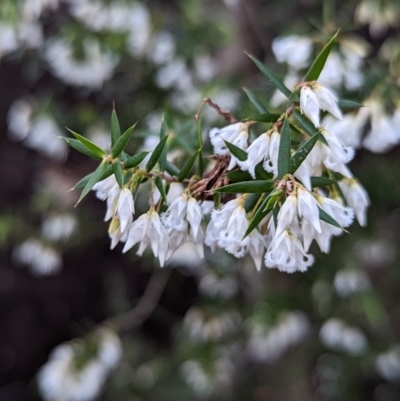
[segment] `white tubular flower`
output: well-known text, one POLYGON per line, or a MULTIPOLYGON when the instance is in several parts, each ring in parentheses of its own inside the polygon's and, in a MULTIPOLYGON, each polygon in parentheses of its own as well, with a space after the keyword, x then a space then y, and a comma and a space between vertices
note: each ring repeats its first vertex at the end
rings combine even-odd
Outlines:
POLYGON ((247 246, 248 252, 252 258, 258 271, 262 270, 261 269, 262 261, 265 248, 265 242, 263 236, 255 229, 249 234, 248 239, 248 244, 247 246))
POLYGON ((281 63, 286 62, 288 65, 297 70, 304 68, 308 65, 308 60, 310 56, 312 48, 312 42, 310 38, 294 35, 283 37, 278 37, 273 40, 272 45, 272 49, 275 56, 278 62, 281 63))
POLYGON ((128 226, 133 222, 133 216, 135 212, 134 203, 132 193, 128 188, 123 188, 120 193, 116 207, 118 216, 120 221, 120 226, 121 232, 124 232, 128 226))
POLYGON ((233 142, 239 135, 243 130, 245 128, 245 124, 241 123, 236 123, 225 127, 221 129, 215 128, 211 129, 209 135, 211 144, 212 144, 214 149, 214 153, 219 155, 228 154, 229 150, 226 145, 224 141, 233 142))
POLYGON ((297 224, 297 211, 298 201, 296 195, 292 194, 287 197, 280 210, 277 217, 277 222, 278 222, 276 231, 275 236, 280 235, 286 228, 290 228, 295 221, 297 224))
POLYGON ((318 201, 324 211, 332 217, 343 227, 347 227, 351 225, 354 219, 354 211, 350 207, 346 207, 342 205, 334 200, 322 196, 318 196, 318 201))
POLYGON ((314 259, 312 255, 305 252, 302 244, 296 236, 291 233, 287 228, 279 235, 274 238, 269 247, 265 256, 265 265, 270 268, 277 268, 281 271, 292 273, 296 271, 300 271, 302 272, 306 271, 308 267, 312 265, 314 259))
MULTIPOLYGON (((248 133, 247 129, 243 129, 240 133, 235 139, 232 143, 236 146, 243 150, 246 150, 248 145, 248 133)), ((240 164, 240 162, 235 156, 231 155, 231 157, 230 162, 228 167, 228 171, 232 170, 236 165, 240 164)))
POLYGON ((93 186, 92 191, 96 191, 96 197, 99 199, 104 201, 108 196, 111 190, 117 185, 118 185, 114 175, 113 173, 112 175, 105 179, 98 182, 93 186))
POLYGON ((393 120, 382 110, 381 114, 377 115, 372 114, 371 123, 371 130, 367 134, 365 138, 363 143, 363 147, 375 153, 383 153, 388 151, 394 146, 400 142, 400 137, 396 129, 397 125, 395 125, 393 120))
POLYGON ((369 196, 365 189, 361 186, 357 180, 353 178, 345 178, 338 182, 339 186, 342 191, 345 198, 349 206, 354 209, 358 221, 361 226, 366 226, 366 219, 367 209, 370 204, 369 196))
POLYGON ((169 232, 174 230, 179 231, 187 231, 187 224, 184 219, 187 213, 188 199, 187 194, 183 193, 173 201, 166 212, 161 215, 162 222, 169 232))
POLYGON ((322 133, 327 142, 329 146, 329 155, 325 156, 323 162, 327 168, 340 173, 348 177, 348 170, 343 165, 351 161, 354 156, 354 149, 350 147, 346 147, 337 137, 329 132, 330 131, 323 130, 322 133))
POLYGON ((263 161, 268 157, 268 153, 270 140, 270 136, 268 133, 264 133, 254 140, 251 144, 247 150, 248 156, 246 161, 240 163, 242 170, 247 170, 254 179, 255 177, 255 168, 259 163, 263 161))
POLYGON ((192 197, 191 197, 188 202, 187 207, 187 214, 186 218, 190 225, 191 229, 193 233, 193 238, 197 238, 199 231, 201 231, 200 224, 203 216, 201 208, 198 202, 192 197))
POLYGON ((300 93, 300 105, 301 113, 304 114, 313 122, 314 126, 318 128, 320 125, 320 110, 321 106, 315 93, 311 89, 310 87, 302 86, 300 93))
POLYGON ((115 184, 110 191, 107 196, 107 207, 106 214, 104 220, 105 221, 107 221, 113 217, 116 211, 117 204, 117 200, 120 194, 121 190, 118 184, 115 184))
POLYGON ((314 239, 315 239, 321 251, 325 253, 328 253, 330 249, 330 243, 332 235, 339 235, 343 231, 338 228, 328 224, 322 221, 320 222, 321 226, 321 231, 319 234, 314 227, 308 220, 304 219, 301 226, 303 237, 304 248, 307 252, 311 244, 314 239))
POLYGON ((268 151, 268 158, 263 164, 263 168, 268 172, 272 173, 276 179, 277 174, 277 165, 279 149, 280 141, 280 134, 276 131, 275 131, 271 134, 270 141, 268 151))
POLYGON ((321 109, 330 113, 335 117, 340 120, 343 118, 342 113, 338 106, 338 101, 336 97, 326 88, 318 84, 314 84, 312 88, 313 92, 316 96, 321 109))
POLYGON ((314 228, 318 233, 321 233, 321 227, 319 217, 319 211, 317 202, 313 195, 308 191, 304 188, 298 184, 297 188, 298 210, 299 216, 308 221, 314 228))

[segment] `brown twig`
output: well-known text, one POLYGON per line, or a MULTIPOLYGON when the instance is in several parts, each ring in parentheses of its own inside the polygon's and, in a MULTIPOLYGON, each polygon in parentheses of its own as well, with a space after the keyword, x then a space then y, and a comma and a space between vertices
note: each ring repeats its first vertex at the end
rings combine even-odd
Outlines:
POLYGON ((103 322, 104 325, 111 325, 117 332, 125 331, 138 326, 148 319, 156 307, 167 283, 169 277, 171 273, 171 269, 167 268, 161 268, 155 270, 148 283, 144 293, 136 306, 132 309, 110 318, 103 322))
POLYGON ((215 109, 218 114, 219 114, 230 124, 236 123, 237 121, 232 115, 229 111, 225 111, 221 109, 219 105, 213 102, 210 98, 207 97, 203 99, 202 103, 201 103, 197 112, 194 117, 194 119, 196 122, 199 118, 200 113, 202 108, 206 103, 211 107, 215 109))

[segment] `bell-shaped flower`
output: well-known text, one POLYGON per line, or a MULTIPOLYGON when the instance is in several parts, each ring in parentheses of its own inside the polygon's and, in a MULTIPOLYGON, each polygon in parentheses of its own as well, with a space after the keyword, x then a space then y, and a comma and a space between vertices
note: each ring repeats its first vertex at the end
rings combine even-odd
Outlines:
POLYGON ((210 141, 213 146, 215 154, 219 155, 228 154, 229 150, 226 145, 224 141, 227 141, 233 143, 234 141, 239 135, 245 127, 245 123, 236 123, 227 126, 221 129, 219 128, 215 128, 211 129, 209 135, 210 141))
POLYGON ((257 229, 255 229, 248 235, 248 242, 247 246, 248 252, 252 258, 258 271, 260 271, 263 257, 265 249, 265 241, 263 236, 259 233, 257 229))
POLYGON ((276 236, 280 235, 286 228, 290 229, 294 222, 297 222, 297 211, 298 201, 296 195, 292 192, 286 199, 278 213, 277 220, 277 226, 276 230, 275 235, 276 236))
MULTIPOLYGON (((248 146, 248 132, 247 128, 243 130, 242 130, 232 143, 237 147, 243 150, 246 150, 248 146)), ((240 164, 240 161, 233 155, 231 155, 231 157, 230 162, 228 167, 228 171, 232 170, 236 165, 240 164)))
POLYGON ((367 209, 370 204, 369 196, 365 189, 361 186, 357 180, 353 178, 343 178, 338 184, 345 198, 348 205, 354 210, 356 217, 358 221, 361 226, 366 226, 366 217, 367 209))
POLYGON ((105 200, 108 196, 111 190, 117 185, 118 185, 114 175, 111 175, 105 179, 98 182, 93 186, 92 191, 96 191, 96 197, 101 200, 105 200))
POLYGON ((342 113, 338 106, 338 101, 334 95, 328 89, 323 86, 315 83, 312 87, 312 91, 316 96, 321 109, 330 113, 335 117, 340 120, 343 118, 342 113))
POLYGON ((272 173, 276 179, 277 174, 277 166, 279 149, 280 141, 280 135, 277 131, 273 131, 271 135, 270 140, 268 151, 268 158, 263 164, 263 168, 268 172, 272 173))
POLYGON ((312 255, 305 252, 303 245, 297 237, 286 228, 282 233, 276 236, 271 243, 265 256, 265 265, 270 268, 277 268, 288 273, 292 273, 296 271, 300 271, 302 272, 306 271, 308 267, 312 265, 314 259, 312 255))
POLYGON ((187 208, 187 213, 186 217, 188 222, 189 222, 194 238, 197 238, 199 231, 201 231, 200 224, 203 217, 203 214, 200 206, 196 199, 195 200, 192 196, 188 201, 187 208))
POLYGON ((254 140, 248 148, 247 151, 248 157, 244 162, 240 162, 241 170, 247 170, 254 179, 255 177, 255 167, 261 162, 268 158, 269 153, 268 152, 270 140, 270 136, 268 133, 264 133, 254 140))
POLYGON ((354 219, 354 212, 352 208, 344 206, 333 199, 327 198, 323 196, 318 196, 318 201, 324 211, 332 217, 338 222, 341 227, 347 227, 351 225, 354 219))
POLYGON ((296 70, 299 70, 307 66, 308 62, 312 49, 312 43, 311 38, 294 35, 290 35, 285 37, 278 37, 273 40, 272 45, 272 49, 275 56, 278 62, 281 63, 285 62, 291 67, 296 70))
POLYGON ((318 204, 314 196, 310 192, 300 185, 297 186, 298 213, 301 218, 307 220, 315 229, 319 233, 321 233, 321 227, 319 217, 319 213, 318 204))
POLYGON ((185 221, 185 217, 187 212, 188 202, 188 197, 186 193, 183 193, 175 199, 170 205, 166 212, 161 215, 161 219, 163 224, 169 232, 174 230, 179 231, 187 231, 187 224, 185 221))
POLYGON ((133 220, 133 216, 135 212, 134 203, 132 193, 128 188, 123 188, 120 193, 116 207, 118 216, 120 221, 120 226, 121 232, 124 232, 127 227, 131 224, 133 220))
POLYGON ((113 217, 116 212, 117 207, 117 203, 121 190, 118 184, 115 184, 109 192, 106 199, 107 205, 106 214, 104 220, 105 221, 107 221, 113 217))
POLYGON ((310 87, 306 86, 302 86, 300 93, 300 105, 301 113, 306 115, 312 122, 317 129, 320 125, 320 110, 321 106, 320 105, 317 97, 310 87))

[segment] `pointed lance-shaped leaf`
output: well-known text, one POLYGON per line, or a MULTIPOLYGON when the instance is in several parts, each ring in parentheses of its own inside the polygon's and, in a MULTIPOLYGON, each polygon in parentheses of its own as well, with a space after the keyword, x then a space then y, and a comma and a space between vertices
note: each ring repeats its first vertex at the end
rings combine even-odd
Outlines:
POLYGON ((292 155, 290 165, 290 174, 294 174, 301 164, 306 158, 313 148, 315 144, 320 137, 322 135, 318 134, 313 136, 301 145, 296 152, 292 155))
POLYGON ((311 185, 314 188, 327 186, 336 184, 337 182, 337 181, 327 177, 310 177, 311 185))
POLYGON ((222 193, 265 193, 269 192, 273 189, 274 185, 274 181, 256 180, 251 180, 253 181, 248 181, 237 183, 230 184, 219 188, 214 191, 222 193))
POLYGON ((246 53, 256 65, 260 70, 271 82, 274 86, 288 98, 291 94, 291 91, 284 85, 282 81, 277 78, 274 73, 270 70, 262 63, 254 57, 253 56, 246 53))
POLYGON ((272 209, 266 209, 266 205, 267 205, 271 195, 270 193, 263 201, 257 210, 249 223, 249 225, 244 235, 243 239, 249 235, 257 226, 269 212, 272 209))
POLYGON ((288 118, 285 118, 281 131, 279 148, 278 155, 278 178, 281 178, 290 172, 291 145, 290 130, 289 125, 288 118))
POLYGON ((232 154, 234 156, 240 161, 244 161, 246 160, 248 156, 247 152, 233 144, 229 142, 224 140, 225 143, 228 148, 232 154))
POLYGON ((352 109, 364 107, 364 105, 360 103, 350 100, 340 99, 338 103, 338 106, 342 109, 352 109))
POLYGON ((106 171, 109 165, 104 161, 100 163, 100 164, 97 168, 93 173, 85 186, 75 206, 77 206, 84 198, 90 191, 96 183, 102 180, 102 178, 106 171))
POLYGON ((293 111, 293 113, 296 118, 308 134, 312 136, 317 134, 319 132, 315 127, 313 123, 306 117, 296 108, 293 111))
MULTIPOLYGON (((158 160, 160 171, 165 171, 167 156, 167 149, 168 148, 164 147, 163 148, 160 155, 158 160)), ((168 130, 167 123, 167 119, 166 121, 167 116, 165 112, 164 114, 160 131, 160 141, 162 141, 167 135, 168 130)))
POLYGON ((144 151, 137 153, 137 154, 130 157, 124 162, 124 169, 133 168, 139 165, 149 153, 149 151, 144 151))
POLYGON ((166 135, 159 143, 155 148, 152 153, 146 165, 146 171, 149 172, 154 168, 158 161, 162 153, 167 141, 168 137, 168 135, 166 135))
POLYGON ((155 177, 155 182, 156 186, 160 193, 162 199, 164 203, 168 204, 167 199, 167 197, 164 185, 161 178, 158 176, 155 177))
POLYGON ((256 206, 257 203, 260 198, 261 194, 256 193, 252 193, 251 195, 250 193, 246 200, 244 206, 244 208, 246 212, 247 213, 256 206))
POLYGON ((114 107, 111 116, 111 146, 113 147, 121 136, 121 132, 119 123, 118 118, 116 112, 114 107))
POLYGON ((259 113, 268 114, 269 112, 268 110, 257 98, 249 89, 243 87, 242 89, 243 89, 249 99, 251 103, 255 106, 259 113))
MULTIPOLYGON (((95 172, 92 172, 81 179, 71 190, 77 189, 80 188, 84 188, 94 173, 95 172)), ((103 175, 99 181, 101 181, 107 178, 112 175, 113 171, 112 165, 108 165, 103 175)))
POLYGON ((87 148, 94 154, 101 158, 106 155, 106 152, 95 144, 86 138, 68 128, 66 129, 78 140, 87 148))
POLYGON ((226 174, 226 176, 230 181, 235 182, 239 182, 248 181, 252 180, 251 174, 246 171, 238 170, 234 170, 236 171, 231 171, 226 174))
POLYGON ((94 153, 86 147, 83 143, 76 139, 65 137, 59 137, 68 143, 71 147, 83 154, 90 157, 97 159, 102 159, 103 157, 99 155, 94 153))
POLYGON ((180 172, 177 177, 178 181, 181 182, 188 176, 198 156, 198 151, 191 156, 182 168, 180 172))
POLYGON ((172 176, 178 176, 180 172, 179 168, 177 167, 172 163, 167 160, 166 164, 166 168, 165 170, 172 176))
POLYGON ((325 63, 331 51, 334 44, 336 38, 339 32, 339 29, 328 43, 324 47, 313 62, 304 79, 305 82, 316 81, 319 77, 325 65, 325 63))
POLYGON ((271 173, 266 172, 261 163, 257 165, 255 169, 255 175, 257 180, 271 180, 273 176, 271 173))
POLYGON ((124 185, 124 173, 120 161, 117 160, 112 163, 113 173, 118 184, 121 189, 124 185))
POLYGON ((111 151, 111 157, 113 158, 117 158, 122 152, 125 148, 132 134, 137 123, 135 123, 135 124, 127 129, 122 136, 120 136, 116 143, 112 146, 111 151))
POLYGON ((245 121, 254 121, 259 122, 270 123, 275 122, 280 118, 281 114, 273 113, 263 113, 265 114, 261 114, 253 115, 251 116, 246 118, 245 121))
POLYGON ((333 218, 321 208, 317 208, 319 209, 319 219, 329 224, 339 228, 342 229, 344 228, 333 218))

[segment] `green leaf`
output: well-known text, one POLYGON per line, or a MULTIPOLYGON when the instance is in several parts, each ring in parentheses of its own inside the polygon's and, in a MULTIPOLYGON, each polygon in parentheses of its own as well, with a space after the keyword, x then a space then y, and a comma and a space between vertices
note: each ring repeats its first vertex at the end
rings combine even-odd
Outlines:
POLYGON ((230 181, 235 182, 249 181, 252 180, 251 174, 246 171, 238 170, 236 171, 231 171, 226 174, 226 176, 230 181))
POLYGON ((291 94, 291 91, 276 77, 274 73, 270 70, 262 63, 254 57, 246 53, 256 65, 260 70, 272 83, 276 88, 284 94, 288 99, 291 94))
POLYGON ((319 219, 325 222, 338 228, 343 229, 338 222, 334 219, 327 213, 321 208, 317 208, 319 209, 319 219))
POLYGON ((127 129, 122 136, 119 137, 119 138, 114 145, 111 150, 111 157, 113 158, 117 158, 122 152, 125 148, 132 134, 137 123, 135 123, 135 124, 127 129))
POLYGON ((324 47, 313 62, 304 79, 305 82, 314 81, 318 79, 328 57, 334 44, 336 38, 339 32, 339 29, 331 39, 324 47))
POLYGON ((137 153, 137 154, 130 157, 124 162, 124 169, 133 168, 139 165, 149 153, 149 151, 144 151, 137 153))
MULTIPOLYGON (((160 155, 158 160, 160 171, 165 171, 167 156, 167 149, 168 148, 164 147, 163 148, 160 155)), ((164 113, 163 119, 160 131, 160 141, 162 141, 167 135, 168 128, 167 125, 167 115, 164 113)))
POLYGON ((232 154, 233 155, 240 161, 244 161, 246 160, 248 156, 247 152, 243 150, 235 145, 229 142, 224 140, 225 143, 228 148, 232 154))
POLYGON ((179 168, 177 167, 172 163, 167 160, 166 165, 166 171, 172 176, 178 176, 180 172, 179 168))
POLYGON ((251 103, 255 106, 259 113, 264 113, 266 114, 270 112, 267 109, 256 97, 249 89, 243 87, 242 89, 243 89, 249 99, 251 103))
POLYGON ((288 98, 293 102, 299 102, 300 100, 300 88, 297 89, 291 93, 290 97, 288 98))
POLYGON ((335 180, 331 179, 327 177, 310 177, 312 187, 314 188, 318 187, 322 187, 336 184, 338 182, 335 180))
POLYGON ((219 193, 215 193, 213 197, 214 204, 214 208, 217 209, 219 209, 221 202, 221 194, 219 193))
POLYGON ((272 209, 265 209, 270 199, 271 194, 269 194, 264 200, 261 204, 252 218, 247 229, 243 238, 247 237, 257 226, 269 212, 272 209))
POLYGON ((154 168, 158 161, 161 156, 161 155, 166 144, 167 138, 168 140, 168 135, 166 135, 159 143, 155 148, 152 153, 146 165, 146 171, 149 172, 154 168))
POLYGON ((278 157, 278 178, 282 178, 282 177, 290 172, 291 145, 290 131, 288 119, 289 118, 285 118, 281 131, 279 148, 278 157))
POLYGON ((273 176, 272 174, 267 172, 262 166, 262 164, 258 164, 255 169, 255 175, 257 180, 270 180, 274 177, 273 176))
POLYGON ((77 206, 84 198, 90 191, 96 183, 102 180, 102 178, 106 171, 109 166, 109 165, 104 162, 102 162, 93 173, 88 181, 85 186, 80 196, 78 201, 75 206, 77 206))
POLYGON ((70 146, 78 151, 83 154, 90 157, 97 159, 102 159, 103 157, 98 155, 94 153, 90 150, 78 140, 76 139, 65 137, 59 137, 62 139, 67 142, 70 146))
POLYGON ((198 156, 199 161, 198 166, 198 174, 201 178, 203 176, 204 170, 203 150, 203 142, 201 125, 201 121, 199 118, 197 126, 197 136, 198 156))
MULTIPOLYGON (((83 188, 84 188, 94 173, 95 172, 92 172, 81 179, 72 189, 83 188)), ((110 165, 108 165, 106 170, 103 175, 99 181, 101 181, 107 178, 112 175, 113 171, 112 166, 110 165)))
POLYGON ((230 184, 219 188, 214 191, 222 193, 265 193, 271 191, 274 186, 274 181, 255 180, 251 180, 253 181, 248 181, 237 183, 230 184))
POLYGON ((320 135, 319 134, 313 136, 308 140, 301 145, 291 158, 290 167, 290 174, 294 174, 301 164, 306 158, 313 148, 318 139, 319 139, 320 135))
POLYGON ((67 128, 68 131, 88 149, 99 158, 101 158, 106 155, 106 152, 95 144, 86 138, 75 132, 67 128))
POLYGON ((314 124, 297 109, 295 108, 293 111, 293 113, 296 118, 308 134, 312 136, 317 134, 319 131, 315 128, 314 124))
POLYGON ((198 153, 200 152, 197 152, 192 155, 182 168, 180 172, 177 177, 178 181, 181 182, 187 177, 191 170, 198 156, 198 153))
POLYGON ((276 122, 280 117, 282 115, 275 113, 265 113, 263 114, 252 115, 252 116, 246 118, 245 121, 252 121, 268 123, 276 122))
POLYGON ((354 101, 348 100, 340 99, 338 103, 339 107, 342 109, 351 109, 364 107, 364 105, 360 103, 354 101))
POLYGON ((166 204, 168 204, 167 199, 167 198, 164 185, 163 184, 162 179, 158 176, 156 176, 154 180, 157 188, 159 190, 161 197, 166 204))
POLYGON ((247 213, 255 207, 257 203, 260 198, 261 194, 255 193, 251 193, 247 198, 244 205, 244 208, 246 212, 247 213))
POLYGON ((113 171, 113 173, 120 188, 122 188, 124 185, 124 175, 122 167, 120 162, 117 160, 118 161, 114 161, 112 165, 113 171))
POLYGON ((121 135, 121 132, 119 123, 118 118, 115 109, 115 107, 112 112, 111 119, 111 146, 114 147, 121 135))

